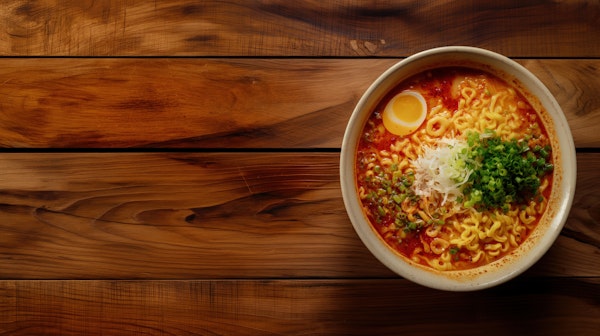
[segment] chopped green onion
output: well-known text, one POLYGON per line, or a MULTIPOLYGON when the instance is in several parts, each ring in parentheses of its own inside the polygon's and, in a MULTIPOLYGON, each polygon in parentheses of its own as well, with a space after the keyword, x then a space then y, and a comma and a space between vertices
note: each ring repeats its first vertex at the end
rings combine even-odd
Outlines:
POLYGON ((465 198, 464 206, 487 209, 498 208, 506 211, 510 202, 523 202, 536 196, 543 176, 554 168, 549 161, 551 148, 548 146, 542 147, 538 145, 532 148, 528 147, 525 141, 518 142, 518 140, 504 141, 493 133, 482 136, 474 132, 468 134, 467 141, 470 147, 470 160, 466 162, 473 171, 463 191, 465 198))

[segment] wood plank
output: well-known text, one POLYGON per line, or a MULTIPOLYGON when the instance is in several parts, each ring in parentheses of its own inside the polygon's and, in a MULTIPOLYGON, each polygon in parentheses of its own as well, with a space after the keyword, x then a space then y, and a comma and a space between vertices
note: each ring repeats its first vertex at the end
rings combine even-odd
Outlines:
MULTIPOLYGON (((339 148, 348 119, 359 98, 375 79, 398 60, 312 59, 107 59, 103 58, 83 59, 9 59, 0 60, 0 146, 23 148, 117 148, 124 147, 195 148, 339 148)), ((600 147, 600 134, 595 129, 600 122, 600 97, 596 93, 600 83, 600 60, 546 60, 518 60, 545 83, 561 105, 569 122, 577 147, 600 147)))
MULTIPOLYGON (((0 279, 133 279, 260 278, 331 278, 396 277, 368 252, 356 235, 346 215, 339 188, 338 153, 332 153, 66 153, 6 153, 0 155, 0 279)), ((600 187, 600 153, 578 153, 578 184, 572 211, 562 234, 546 256, 526 274, 533 276, 600 276, 600 197, 596 194, 600 187)))
POLYGON ((600 327, 600 280, 596 278, 549 278, 545 279, 517 279, 493 289, 469 293, 459 293, 435 291, 409 283, 405 280, 308 280, 276 281, 267 280, 249 281, 240 280, 160 281, 0 281, 0 332, 13 335, 41 334, 46 335, 125 335, 129 334, 164 335, 391 335, 405 334, 439 335, 441 329, 448 335, 507 335, 517 330, 534 335, 593 335, 600 327))
POLYGON ((291 1, 281 0, 264 2, 232 1, 209 1, 195 2, 183 0, 169 1, 124 0, 101 1, 88 0, 24 2, 13 0, 4 2, 0 10, 0 55, 106 56, 125 55, 264 56, 406 56, 421 50, 442 45, 471 45, 489 48, 514 57, 600 57, 599 3, 592 0, 550 2, 514 1, 503 0, 492 2, 464 2, 447 0, 431 2, 413 1, 379 2, 367 1, 291 1))

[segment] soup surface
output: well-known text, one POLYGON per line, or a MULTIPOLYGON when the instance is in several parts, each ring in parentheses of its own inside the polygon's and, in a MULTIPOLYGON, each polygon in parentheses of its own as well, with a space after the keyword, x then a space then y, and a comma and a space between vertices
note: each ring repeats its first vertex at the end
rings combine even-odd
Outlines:
POLYGON ((417 263, 439 270, 453 270, 473 268, 492 262, 513 251, 527 238, 538 223, 547 206, 552 184, 552 151, 550 139, 537 113, 522 95, 501 79, 483 71, 456 67, 449 67, 425 71, 402 82, 379 103, 365 124, 358 146, 355 167, 358 191, 363 209, 371 224, 392 249, 417 263))

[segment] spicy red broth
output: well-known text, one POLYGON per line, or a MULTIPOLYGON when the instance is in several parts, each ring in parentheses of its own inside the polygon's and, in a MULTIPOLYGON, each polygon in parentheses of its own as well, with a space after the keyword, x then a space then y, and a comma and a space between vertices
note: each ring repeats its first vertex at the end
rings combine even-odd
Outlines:
POLYGON ((439 270, 467 269, 493 262, 517 248, 532 232, 546 208, 552 185, 552 148, 547 132, 537 113, 522 94, 498 77, 483 71, 457 67, 449 67, 425 71, 409 78, 398 85, 379 103, 366 122, 358 145, 355 170, 358 192, 364 212, 373 227, 392 249, 414 262, 439 270), (400 94, 409 94, 424 102, 424 121, 419 126, 403 121, 403 106, 389 103, 400 94))

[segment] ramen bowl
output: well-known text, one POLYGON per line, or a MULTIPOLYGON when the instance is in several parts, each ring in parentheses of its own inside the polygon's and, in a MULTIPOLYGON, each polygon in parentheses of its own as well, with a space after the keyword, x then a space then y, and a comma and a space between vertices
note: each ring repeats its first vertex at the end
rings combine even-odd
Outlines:
MULTIPOLYGON (((509 58, 491 51, 472 47, 453 46, 431 49, 415 54, 395 64, 377 78, 359 100, 349 120, 343 139, 340 162, 341 189, 346 210, 356 232, 369 251, 382 263, 401 277, 430 288, 452 291, 468 291, 484 289, 503 283, 521 274, 539 260, 555 241, 566 221, 574 197, 576 174, 576 162, 574 144, 568 124, 560 106, 545 85, 524 67, 509 58), (465 140, 471 132, 461 128, 458 113, 471 113, 469 109, 494 115, 486 119, 480 115, 463 116, 482 129, 480 123, 488 119, 495 124, 484 132, 475 132, 475 143, 482 147, 507 128, 516 127, 528 134, 512 143, 523 150, 517 152, 525 160, 527 152, 543 153, 538 142, 551 152, 545 154, 547 170, 540 178, 536 191, 519 202, 493 206, 478 199, 490 199, 489 190, 475 194, 476 185, 465 182, 480 171, 485 162, 478 159, 452 160, 453 174, 470 171, 461 178, 464 185, 451 189, 471 192, 464 195, 449 191, 439 192, 432 180, 440 184, 441 158, 459 146, 474 146, 465 140), (469 74, 451 83, 453 103, 445 104, 444 89, 435 86, 444 83, 450 74, 464 70, 469 74), (362 176, 377 174, 386 161, 399 173, 379 173, 383 178, 362 176), (460 140, 440 140, 447 136, 435 138, 440 128, 460 140), (374 179, 387 179, 387 187, 372 187, 374 179), (386 143, 380 147, 365 147, 365 142, 371 144, 385 137, 386 143), (497 79, 506 85, 506 90, 502 91, 494 84, 497 79), (493 98, 505 91, 515 98, 493 98), (489 84, 479 96, 469 93, 489 84), (432 120, 438 114, 449 120, 442 122, 432 120), (438 73, 446 74, 446 79, 434 80, 438 73), (394 114, 392 104, 399 110, 412 111, 394 114), (471 170, 463 165, 465 160, 472 163, 471 170), (508 102, 504 111, 500 100, 508 102), (414 209, 415 204, 423 208, 420 212, 414 209), (482 108, 480 100, 490 106, 482 108), (442 104, 434 110, 435 101, 442 104), (368 150, 376 153, 364 154, 368 150)), ((499 147, 497 142, 495 155, 503 156, 510 144, 505 138, 499 147)), ((474 153, 474 147, 459 153, 474 153)))

